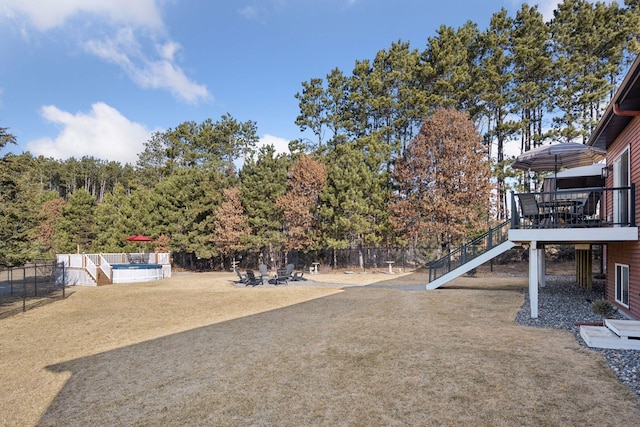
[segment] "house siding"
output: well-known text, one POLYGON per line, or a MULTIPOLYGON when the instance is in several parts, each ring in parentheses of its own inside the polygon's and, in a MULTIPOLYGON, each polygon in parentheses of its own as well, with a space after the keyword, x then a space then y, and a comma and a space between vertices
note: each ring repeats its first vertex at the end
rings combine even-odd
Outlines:
MULTIPOLYGON (((618 305, 620 310, 635 318, 640 320, 640 241, 630 241, 632 242, 608 243, 606 250, 606 288, 605 292, 606 298, 615 303, 615 263, 629 265, 629 289, 630 295, 629 308, 618 305)), ((640 181, 640 117, 636 117, 625 129, 607 150, 607 165, 612 165, 614 160, 629 146, 630 181, 638 185, 640 181)), ((638 195, 638 189, 636 189, 636 202, 635 213, 636 219, 640 218, 640 205, 638 195)), ((611 216, 613 211, 612 200, 607 200, 606 214, 611 216)), ((613 178, 610 173, 606 183, 607 187, 613 187, 613 178)))
POLYGON ((640 271, 639 266, 640 252, 638 242, 627 242, 623 243, 609 243, 607 254, 606 298, 615 303, 620 310, 637 319, 640 319, 640 271), (623 264, 629 266, 629 309, 616 303, 615 300, 615 264, 623 264))

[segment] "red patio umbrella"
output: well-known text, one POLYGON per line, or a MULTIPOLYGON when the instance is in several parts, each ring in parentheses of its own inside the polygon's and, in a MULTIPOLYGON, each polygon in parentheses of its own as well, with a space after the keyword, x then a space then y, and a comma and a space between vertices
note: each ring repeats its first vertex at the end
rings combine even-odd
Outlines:
POLYGON ((147 242, 154 241, 154 239, 143 235, 134 235, 136 236, 131 236, 125 239, 125 240, 133 242, 147 242))
MULTIPOLYGON (((151 242, 155 240, 151 238, 143 235, 134 235, 136 236, 131 236, 125 239, 126 241, 133 242, 151 242)), ((137 249, 141 252, 142 252, 142 248, 139 244, 137 249)))

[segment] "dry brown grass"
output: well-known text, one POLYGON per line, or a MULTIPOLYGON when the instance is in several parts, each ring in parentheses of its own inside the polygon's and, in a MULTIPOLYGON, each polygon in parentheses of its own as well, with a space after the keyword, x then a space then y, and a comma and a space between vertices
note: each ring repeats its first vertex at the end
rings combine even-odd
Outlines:
MULTIPOLYGON (((569 332, 522 327, 512 321, 522 301, 527 277, 495 276, 481 271, 476 278, 462 277, 449 289, 427 292, 352 287, 302 286, 254 288, 235 288, 231 273, 180 274, 163 282, 73 289, 71 297, 0 321, 0 424, 8 426, 55 425, 211 425, 223 426, 382 425, 629 425, 640 419, 640 408, 636 399, 614 376, 600 354, 582 348, 569 332)), ((314 276, 319 282, 351 284, 425 284, 425 275, 330 274, 314 276)))

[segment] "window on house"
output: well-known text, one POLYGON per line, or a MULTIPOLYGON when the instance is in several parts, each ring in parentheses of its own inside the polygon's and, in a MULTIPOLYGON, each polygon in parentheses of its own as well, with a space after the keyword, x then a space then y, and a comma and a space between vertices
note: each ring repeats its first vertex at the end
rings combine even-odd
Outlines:
POLYGON ((619 303, 628 308, 629 306, 629 266, 621 264, 616 264, 615 275, 615 300, 619 303))

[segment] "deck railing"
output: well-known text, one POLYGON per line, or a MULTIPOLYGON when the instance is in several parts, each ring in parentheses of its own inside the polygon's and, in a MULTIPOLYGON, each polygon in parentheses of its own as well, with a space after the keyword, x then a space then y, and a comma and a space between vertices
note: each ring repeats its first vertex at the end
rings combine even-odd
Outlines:
POLYGON ((502 243, 508 240, 508 230, 512 220, 506 220, 506 221, 490 229, 486 232, 467 243, 461 246, 439 259, 429 263, 429 281, 431 282, 492 249, 502 243))
POLYGON ((516 229, 554 228, 593 227, 636 227, 635 208, 635 183, 629 186, 610 188, 597 187, 547 192, 512 194, 511 203, 513 213, 511 227, 516 229))

